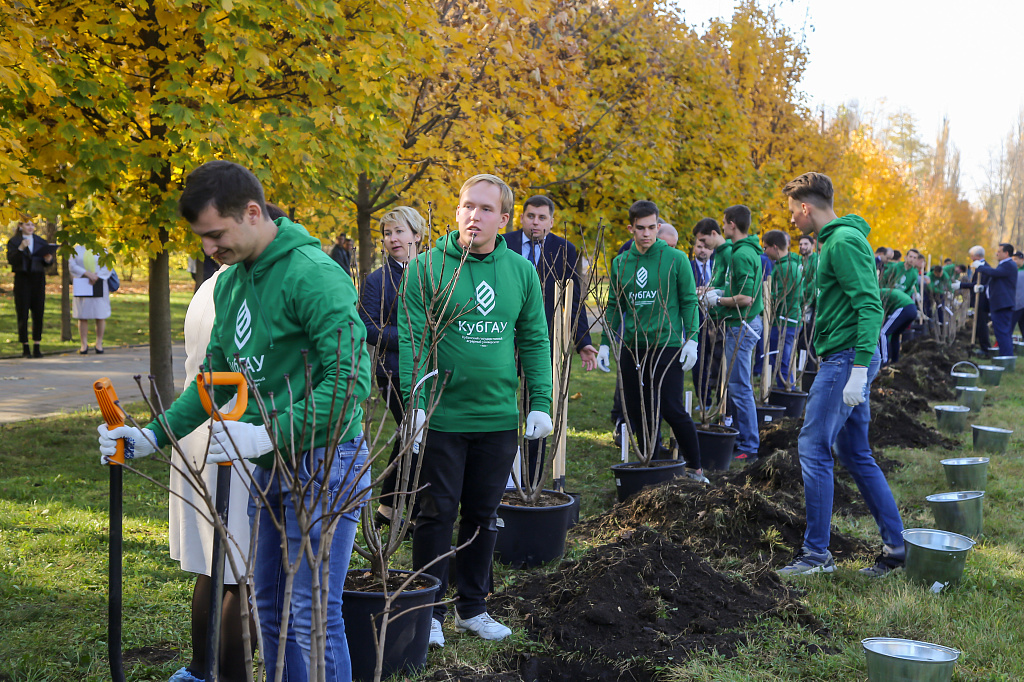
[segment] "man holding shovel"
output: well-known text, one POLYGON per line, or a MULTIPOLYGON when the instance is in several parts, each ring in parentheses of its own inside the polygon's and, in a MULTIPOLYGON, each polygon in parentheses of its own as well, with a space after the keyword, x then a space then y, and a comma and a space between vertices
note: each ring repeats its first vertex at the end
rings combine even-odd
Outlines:
MULTIPOLYGON (((252 494, 248 501, 250 522, 257 526, 253 600, 260 619, 269 678, 274 679, 279 648, 283 646, 284 680, 305 682, 310 674, 314 603, 323 597, 313 593, 314 585, 329 585, 322 609, 325 679, 350 680, 351 670, 342 616, 342 592, 364 490, 368 487, 367 448, 362 436, 362 402, 368 397, 371 376, 369 355, 365 351, 365 328, 357 313, 355 286, 305 229, 285 218, 270 221, 261 184, 252 173, 238 164, 219 160, 205 163, 188 174, 178 209, 201 240, 205 253, 230 266, 219 276, 214 293, 216 316, 208 349, 211 370, 243 372, 265 402, 272 419, 265 424, 254 395, 239 421, 216 421, 212 425, 208 464, 245 458, 255 461, 252 494), (297 562, 290 604, 280 602, 289 562, 297 562), (321 537, 332 543, 324 565, 311 566, 305 556, 319 553, 321 537), (335 428, 341 434, 335 450, 326 447, 335 428), (284 617, 290 613, 288 632, 281 632, 284 617), (305 498, 293 495, 301 487, 305 498)), ((172 436, 185 435, 208 419, 195 380, 167 411, 144 428, 99 426, 101 455, 110 456, 118 439, 124 439, 126 459, 143 457, 170 443, 172 436)), ((216 404, 225 402, 218 390, 216 404)))
POLYGON ((817 275, 817 297, 814 348, 821 362, 809 395, 804 424, 797 442, 804 484, 807 527, 802 548, 793 561, 778 571, 780 575, 831 573, 836 569, 829 547, 834 487, 832 446, 855 481, 880 530, 884 546, 874 565, 860 571, 866 575, 882 576, 904 565, 903 524, 889 485, 873 457, 868 440, 870 413, 868 391, 880 365, 878 347, 882 313, 873 254, 867 239, 871 227, 857 215, 837 217, 833 208, 833 186, 828 176, 813 172, 803 174, 784 186, 792 221, 804 234, 817 234, 821 247, 817 275))

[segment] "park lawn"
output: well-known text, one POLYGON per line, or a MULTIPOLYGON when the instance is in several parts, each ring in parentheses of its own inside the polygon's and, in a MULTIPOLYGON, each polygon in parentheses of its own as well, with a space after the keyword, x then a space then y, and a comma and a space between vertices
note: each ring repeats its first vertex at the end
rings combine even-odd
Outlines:
MULTIPOLYGON (((136 272, 134 282, 122 281, 122 287, 111 295, 112 313, 105 330, 104 347, 149 344, 148 291, 144 277, 136 272)), ((80 348, 77 321, 72 320, 72 341, 61 342, 61 302, 58 278, 49 276, 48 280, 41 351, 45 354, 72 352, 80 348)), ((13 299, 13 274, 8 271, 0 274, 0 358, 19 357, 22 353, 22 347, 18 339, 17 324, 13 299)), ((183 342, 183 328, 185 312, 193 291, 193 281, 190 274, 183 270, 172 270, 170 274, 171 288, 172 342, 183 342)), ((90 348, 95 344, 95 326, 91 322, 89 334, 90 348)), ((31 341, 31 321, 29 331, 31 341)))
MULTIPOLYGON (((705 653, 659 671, 663 679, 716 681, 865 680, 867 672, 859 640, 869 636, 909 637, 953 646, 963 651, 954 680, 1024 680, 1022 649, 1024 581, 1024 444, 1016 434, 1006 455, 992 456, 985 506, 986 536, 970 555, 962 585, 936 596, 898 576, 870 582, 855 573, 865 562, 841 563, 836 574, 792 579, 805 593, 804 602, 833 634, 826 639, 774 618, 755 627, 764 636, 729 659, 705 653), (832 652, 793 646, 802 641, 832 652)), ((0 456, 5 465, 0 477, 0 665, 0 680, 106 680, 106 585, 107 471, 97 464, 94 424, 100 420, 97 412, 82 413, 0 427, 0 456)), ((137 476, 125 475, 125 568, 124 651, 153 647, 147 655, 127 659, 129 680, 164 680, 188 658, 191 579, 167 558, 166 492, 137 476), (152 653, 172 654, 171 661, 152 653)), ((615 375, 575 372, 571 390, 583 396, 570 403, 568 489, 583 493, 583 517, 599 513, 614 503, 613 479, 607 467, 618 460, 608 416, 615 375)), ((885 454, 908 463, 890 478, 908 527, 932 525, 923 496, 946 489, 939 459, 971 454, 969 434, 962 437, 960 451, 887 450, 885 454)), ((430 654, 428 670, 457 664, 485 671, 523 651, 545 652, 547 645, 529 641, 520 622, 513 637, 501 643, 486 643, 448 631, 448 646, 430 654)), ((1013 427, 1024 420, 1024 370, 991 391, 982 415, 985 424, 1013 427)), ((877 543, 877 532, 870 517, 836 518, 841 530, 877 543)), ((519 581, 525 573, 497 566, 495 579, 499 587, 519 581)), ((139 467, 159 481, 166 479, 166 465, 147 459, 139 467)), ((587 548, 581 542, 568 548, 570 557, 580 556, 587 548)), ((407 564, 408 553, 401 553, 396 563, 407 564)))

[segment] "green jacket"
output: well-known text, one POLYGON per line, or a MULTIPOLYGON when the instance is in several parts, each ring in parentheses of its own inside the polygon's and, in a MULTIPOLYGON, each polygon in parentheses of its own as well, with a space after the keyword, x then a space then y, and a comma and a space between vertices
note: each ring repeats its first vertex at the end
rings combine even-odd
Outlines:
MULTIPOLYGON (((730 239, 726 239, 723 243, 716 248, 713 253, 714 263, 710 288, 715 289, 725 290, 727 273, 731 262, 733 244, 730 239)), ((723 318, 725 314, 725 308, 716 306, 710 309, 709 313, 714 320, 719 320, 723 318)))
POLYGON ((913 299, 902 290, 889 288, 882 288, 880 291, 880 300, 882 304, 885 318, 889 316, 895 311, 914 304, 913 299))
POLYGON ((778 260, 771 274, 771 292, 774 311, 778 325, 784 327, 796 327, 801 326, 804 294, 804 270, 803 259, 797 254, 789 253, 778 260))
POLYGON ((804 268, 804 304, 814 307, 815 303, 817 288, 816 277, 819 260, 819 251, 814 251, 805 258, 803 258, 804 268))
POLYGON ((437 240, 435 247, 417 256, 406 269, 399 301, 400 378, 403 395, 409 396, 420 379, 437 369, 438 374, 424 382, 418 394, 418 406, 425 409, 436 399, 438 403, 429 423, 430 430, 445 432, 476 433, 518 429, 519 422, 517 350, 530 399, 530 410, 550 413, 552 400, 552 368, 547 324, 540 281, 532 262, 509 250, 503 237, 498 235, 494 250, 481 259, 467 253, 459 243, 457 231, 437 240))
POLYGON ((951 281, 955 274, 956 263, 951 263, 942 266, 943 272, 947 278, 949 278, 951 281))
MULTIPOLYGON (((364 325, 357 313, 357 292, 351 280, 303 227, 283 217, 275 221, 279 233, 251 266, 239 262, 219 275, 214 292, 216 316, 208 349, 212 371, 242 371, 243 365, 257 386, 267 411, 278 411, 273 423, 274 438, 283 451, 289 451, 293 442, 302 449, 325 446, 340 420, 342 442, 362 433, 362 403, 369 395, 372 375, 364 325), (306 366, 308 361, 312 388, 307 395, 306 366)), ((176 437, 182 437, 207 420, 194 380, 166 412, 167 425, 176 437)), ((257 399, 250 389, 248 405, 240 421, 262 425, 257 399)), ((162 445, 170 442, 160 419, 149 423, 162 445)), ((234 387, 218 389, 215 394, 218 404, 224 404, 234 387)), ((273 467, 274 455, 268 454, 253 461, 262 467, 273 467)))
POLYGON ((904 262, 889 263, 881 274, 880 287, 899 289, 912 296, 918 289, 919 272, 913 268, 907 268, 904 262))
POLYGON ((760 257, 763 251, 756 235, 751 235, 733 245, 730 264, 723 296, 729 297, 739 295, 750 296, 753 300, 750 306, 743 308, 724 307, 722 317, 728 326, 739 326, 741 322, 750 320, 761 314, 764 306, 762 293, 763 269, 760 257))
POLYGON ((622 343, 630 348, 680 347, 685 339, 696 339, 699 331, 697 298, 692 269, 685 255, 658 238, 645 254, 640 253, 634 243, 628 251, 616 257, 611 264, 608 303, 606 310, 606 329, 616 329, 621 315, 623 327, 622 343))
POLYGON ((933 273, 929 275, 930 281, 928 284, 928 289, 932 294, 940 297, 944 297, 946 293, 950 293, 952 290, 950 277, 943 272, 942 276, 940 278, 936 279, 933 273))
POLYGON ((851 214, 831 221, 822 228, 819 235, 820 253, 817 275, 817 291, 814 345, 816 353, 821 357, 848 349, 855 349, 855 364, 867 366, 877 348, 883 315, 873 252, 867 238, 871 228, 862 218, 851 214))

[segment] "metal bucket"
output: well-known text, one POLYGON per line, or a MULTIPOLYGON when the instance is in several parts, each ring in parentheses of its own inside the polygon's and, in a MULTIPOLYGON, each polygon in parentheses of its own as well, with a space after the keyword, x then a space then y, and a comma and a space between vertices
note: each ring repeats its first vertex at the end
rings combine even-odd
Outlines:
POLYGON ((978 384, 980 373, 977 366, 970 362, 966 361, 962 361, 956 363, 951 370, 951 375, 954 379, 955 384, 961 386, 977 386, 978 384), (968 371, 958 371, 957 368, 961 366, 966 366, 968 371), (973 372, 969 371, 973 368, 973 372))
POLYGON ((1002 428, 977 425, 972 425, 973 435, 973 446, 975 451, 986 452, 997 454, 1005 453, 1008 446, 1010 436, 1014 431, 1002 428))
POLYGON ((934 409, 936 414, 938 428, 945 433, 953 435, 961 433, 966 429, 967 423, 967 416, 970 411, 969 407, 962 405, 936 405, 934 409))
POLYGON ((971 457, 969 458, 957 458, 941 460, 947 482, 953 490, 985 490, 987 479, 987 473, 989 458, 985 457, 971 457))
POLYGON ((978 369, 980 373, 980 384, 990 386, 998 386, 1005 368, 997 365, 979 365, 978 369))
POLYGON ((939 645, 912 640, 892 638, 868 638, 861 641, 864 648, 870 682, 950 682, 956 662, 960 654, 958 650, 939 645))
POLYGON ((912 581, 926 586, 937 592, 960 581, 963 574, 967 554, 975 543, 971 538, 939 529, 906 529, 902 533, 906 546, 905 574, 912 581))
POLYGON ((1006 356, 997 356, 991 359, 994 365, 1002 367, 1006 370, 1011 372, 1015 370, 1016 355, 1008 355, 1006 356))
POLYGON ((1014 349, 1015 355, 1020 356, 1024 355, 1024 342, 1016 341, 1014 344, 1014 349))
POLYGON ((973 386, 958 386, 955 388, 957 403, 968 407, 975 412, 980 411, 987 389, 973 386))
POLYGON ((984 491, 962 491, 934 494, 926 497, 926 501, 930 504, 935 520, 935 525, 939 529, 974 538, 979 537, 983 531, 983 503, 984 491))

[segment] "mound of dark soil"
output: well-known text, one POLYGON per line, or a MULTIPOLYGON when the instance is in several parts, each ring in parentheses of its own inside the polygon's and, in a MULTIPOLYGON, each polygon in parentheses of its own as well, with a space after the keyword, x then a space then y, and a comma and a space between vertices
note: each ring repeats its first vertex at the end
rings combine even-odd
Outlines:
POLYGON ((952 399, 954 392, 950 372, 958 357, 966 357, 958 347, 950 347, 942 345, 929 337, 908 343, 899 361, 894 365, 881 369, 875 384, 880 387, 908 391, 929 401, 939 401, 952 399))
MULTIPOLYGON (((597 536, 607 536, 644 526, 659 530, 701 555, 715 558, 736 557, 757 567, 784 565, 792 556, 793 550, 802 546, 805 523, 803 515, 790 506, 795 494, 738 485, 707 486, 688 479, 676 479, 666 484, 646 489, 603 514, 574 527, 573 533, 597 536)), ((867 544, 833 530, 830 549, 837 558, 844 559, 871 552, 867 544)), ((798 489, 800 504, 802 510, 802 492, 798 489)))
POLYGON ((570 660, 565 657, 523 653, 516 656, 510 661, 499 660, 497 656, 489 662, 490 671, 479 671, 463 666, 435 670, 429 679, 440 682, 582 682, 654 682, 655 675, 640 663, 628 664, 622 661, 612 661, 596 655, 587 660, 570 660))
POLYGON ((869 441, 874 448, 897 447, 920 448, 936 447, 951 448, 956 445, 936 430, 918 420, 917 415, 930 409, 927 400, 919 395, 907 391, 881 387, 873 387, 870 395, 872 420, 869 426, 869 441))
POLYGON ((557 573, 539 574, 505 593, 499 602, 522 615, 532 636, 567 650, 597 654, 616 661, 640 655, 655 665, 681 659, 692 652, 716 650, 725 655, 734 654, 736 646, 750 638, 745 628, 761 617, 792 619, 819 631, 824 628, 796 599, 796 594, 771 571, 762 571, 742 580, 721 573, 703 559, 660 533, 643 528, 625 533, 619 541, 593 549, 576 562, 565 562, 557 573))

